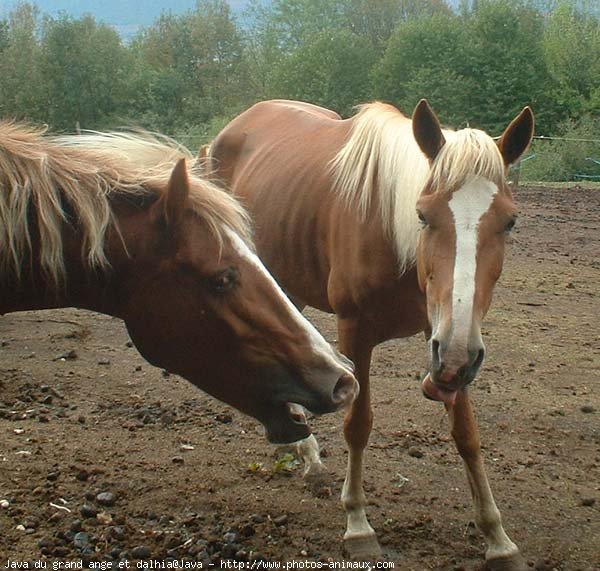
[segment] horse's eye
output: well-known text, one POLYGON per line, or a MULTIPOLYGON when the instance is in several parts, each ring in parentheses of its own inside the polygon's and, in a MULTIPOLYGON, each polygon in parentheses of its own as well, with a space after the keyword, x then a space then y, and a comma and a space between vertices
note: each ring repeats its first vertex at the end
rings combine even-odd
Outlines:
POLYGON ((236 269, 231 267, 223 271, 219 272, 208 279, 208 286, 211 292, 216 295, 222 295, 232 290, 238 284, 238 273, 236 269))
POLYGON ((425 227, 428 223, 425 217, 421 211, 419 210, 417 210, 417 215, 419 219, 421 226, 425 227))
POLYGON ((505 227, 505 231, 506 233, 510 233, 514 227, 516 223, 517 219, 516 217, 512 217, 506 224, 505 227))

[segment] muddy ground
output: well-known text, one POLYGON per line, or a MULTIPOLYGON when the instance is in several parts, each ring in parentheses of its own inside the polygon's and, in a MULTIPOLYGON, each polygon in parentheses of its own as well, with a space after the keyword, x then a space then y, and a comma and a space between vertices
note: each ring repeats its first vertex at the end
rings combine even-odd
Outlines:
MULTIPOLYGON (((274 561, 343 559, 341 539, 346 522, 339 501, 346 457, 341 431, 342 413, 312 420, 332 476, 332 486, 315 497, 305 488, 297 464, 268 445, 256 423, 208 397, 183 380, 149 366, 131 347, 121 321, 80 310, 11 314, 0 319, 0 567, 10 560, 85 561, 152 557, 216 561, 221 557, 274 561)), ((535 570, 588 571, 600 569, 600 190, 531 188, 518 191, 521 216, 509 249, 505 270, 485 325, 487 359, 472 392, 478 414, 492 486, 508 532, 535 570)), ((448 436, 447 419, 440 405, 422 398, 419 379, 426 363, 425 342, 418 337, 386 343, 377 349, 373 362, 375 424, 367 459, 366 485, 371 523, 378 532, 388 560, 404 571, 471 569, 482 561, 484 545, 472 522, 472 508, 461 463, 448 436)), ((336 340, 334 319, 310 310, 309 315, 332 343, 336 340)))

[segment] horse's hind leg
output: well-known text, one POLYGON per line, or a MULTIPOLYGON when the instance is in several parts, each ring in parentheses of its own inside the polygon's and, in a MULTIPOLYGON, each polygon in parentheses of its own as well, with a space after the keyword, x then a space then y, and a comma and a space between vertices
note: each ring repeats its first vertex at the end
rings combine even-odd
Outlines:
POLYGON ((366 499, 363 488, 363 455, 368 442, 372 426, 372 410, 370 401, 369 372, 372 350, 372 346, 365 343, 365 339, 360 336, 365 331, 359 331, 356 322, 340 321, 339 326, 340 351, 354 361, 356 377, 360 384, 360 393, 351 406, 344 423, 344 434, 349 449, 347 473, 342 492, 342 501, 347 517, 347 528, 344 537, 345 548, 351 559, 360 561, 378 559, 381 555, 381 550, 375 533, 366 516, 366 499))
POLYGON ((527 571, 529 567, 521 555, 517 546, 512 542, 503 529, 500 513, 495 503, 486 474, 480 447, 480 440, 477 425, 467 391, 461 391, 454 406, 449 408, 452 435, 465 466, 475 509, 475 518, 477 526, 484 536, 487 545, 486 558, 486 568, 490 571, 527 571))

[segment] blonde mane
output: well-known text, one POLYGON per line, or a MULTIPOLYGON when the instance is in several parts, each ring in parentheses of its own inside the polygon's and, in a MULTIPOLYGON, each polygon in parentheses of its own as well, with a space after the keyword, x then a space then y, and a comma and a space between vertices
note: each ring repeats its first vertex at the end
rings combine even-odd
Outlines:
POLYGON ((436 191, 445 189, 452 192, 462 185, 471 177, 478 176, 491 181, 500 186, 504 180, 506 170, 502 156, 498 147, 494 140, 486 132, 476 129, 467 128, 457 131, 444 131, 446 142, 431 166, 431 184, 436 191))
POLYGON ((379 213, 384 230, 394 240, 399 267, 401 273, 415 263, 420 225, 415 209, 416 201, 429 180, 436 190, 443 188, 453 191, 469 177, 478 175, 496 182, 504 177, 504 166, 499 150, 491 137, 482 131, 474 129, 466 129, 459 131, 443 130, 446 143, 431 166, 415 141, 412 130, 412 122, 393 106, 379 102, 359 106, 357 115, 353 119, 350 137, 331 162, 334 178, 334 190, 350 206, 356 208, 362 219, 366 218, 374 196, 378 199, 379 213))
MULTIPOLYGON (((158 198, 165 189, 175 162, 183 157, 191 168, 194 157, 187 149, 164 137, 145 132, 133 133, 104 133, 94 132, 73 136, 45 136, 42 129, 11 122, 0 122, 0 277, 12 276, 18 280, 22 275, 21 266, 32 261, 32 233, 30 223, 33 216, 39 237, 39 261, 43 272, 56 288, 63 284, 65 275, 62 233, 65 224, 75 225, 82 235, 82 258, 90 269, 106 269, 109 265, 104 248, 106 233, 110 227, 119 228, 111 207, 111 198, 119 196, 158 198)), ((189 172, 192 208, 208 223, 216 238, 222 240, 227 228, 234 230, 246 240, 250 240, 249 222, 245 211, 233 198, 213 184, 189 172)))

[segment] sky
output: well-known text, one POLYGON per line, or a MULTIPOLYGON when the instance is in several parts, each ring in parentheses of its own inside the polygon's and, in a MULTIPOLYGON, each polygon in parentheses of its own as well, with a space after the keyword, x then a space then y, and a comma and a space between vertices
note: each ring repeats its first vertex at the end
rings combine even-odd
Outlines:
MULTIPOLYGON (((37 5, 44 14, 56 16, 63 11, 77 18, 85 14, 92 14, 96 19, 112 26, 125 38, 132 36, 139 28, 150 25, 163 11, 170 11, 176 14, 185 12, 194 8, 197 0, 30 0, 31 3, 37 5)), ((0 0, 0 17, 6 17, 9 13, 20 0, 0 0)), ((228 0, 234 14, 240 15, 251 0, 228 0)))

